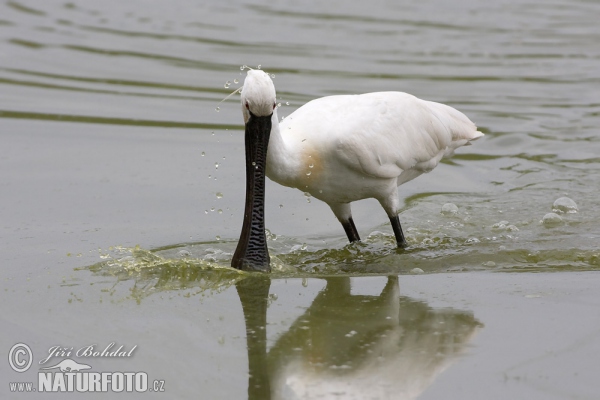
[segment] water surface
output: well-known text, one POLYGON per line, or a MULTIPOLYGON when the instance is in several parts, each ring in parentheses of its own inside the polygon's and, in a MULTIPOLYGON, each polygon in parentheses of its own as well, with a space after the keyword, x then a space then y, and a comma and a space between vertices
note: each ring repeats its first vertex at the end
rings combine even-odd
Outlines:
MULTIPOLYGON (((598 297, 599 242, 600 122, 600 31, 596 23, 600 7, 594 1, 462 2, 424 1, 406 4, 329 2, 317 6, 291 2, 193 2, 9 0, 0 4, 0 156, 3 330, 0 347, 6 353, 17 342, 29 343, 37 360, 51 345, 78 346, 116 342, 140 348, 135 357, 127 360, 88 359, 96 370, 144 370, 167 383, 165 396, 220 398, 307 397, 364 398, 363 387, 372 387, 375 398, 481 398, 497 392, 497 398, 595 398, 600 389, 593 374, 599 340, 598 297), (241 228, 244 190, 243 129, 238 97, 219 103, 244 80, 243 64, 273 73, 283 117, 311 99, 327 95, 397 90, 457 107, 487 135, 425 175, 399 188, 404 203, 400 216, 410 248, 398 253, 386 215, 374 199, 355 203, 352 211, 363 242, 348 246, 342 228, 325 204, 268 181, 266 219, 275 270, 267 282, 227 268, 241 228), (577 202, 577 213, 560 212, 558 223, 542 222, 561 196, 577 202), (457 205, 457 213, 441 213, 447 203, 457 205), (244 294, 259 291, 258 301, 244 294)), ((5 382, 2 397, 21 396, 7 391, 8 382, 36 379, 36 368, 19 375, 4 362, 0 367, 5 382)))

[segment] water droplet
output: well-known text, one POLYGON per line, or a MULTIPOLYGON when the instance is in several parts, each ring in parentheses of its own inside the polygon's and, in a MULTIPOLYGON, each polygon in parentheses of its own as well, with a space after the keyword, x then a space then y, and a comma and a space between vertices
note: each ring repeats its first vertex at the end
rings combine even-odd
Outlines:
POLYGON ((257 69, 261 69, 261 65, 259 64, 257 67, 257 69))
POLYGON ((275 74, 271 74, 271 78, 274 79, 275 79, 275 74))
POLYGON ((223 195, 221 192, 217 192, 216 195, 217 198, 220 199, 224 196, 223 195))
POLYGON ((221 240, 221 237, 218 235, 215 237, 217 241, 221 240))
POLYGON ((567 197, 562 197, 558 199, 553 203, 553 212, 572 213, 576 213, 578 210, 577 204, 571 199, 567 197))
POLYGON ((308 176, 312 175, 311 174, 311 171, 309 171, 305 174, 308 176))
POLYGON ((215 109, 218 113, 220 111, 220 107, 216 107, 215 109))
POLYGON ((224 86, 226 89, 230 87, 231 83, 230 81, 226 81, 226 84, 225 82, 224 86))
POLYGON ((483 266, 490 267, 495 267, 496 265, 496 263, 492 261, 488 261, 483 263, 483 266))
POLYGON ((213 207, 211 207, 210 211, 213 212, 215 211, 215 208, 213 207))
POLYGON ((205 210, 205 214, 208 214, 208 210, 205 210))
POLYGON ((282 122, 285 118, 285 116, 282 116, 281 119, 282 122))
POLYGON ((290 103, 288 102, 286 102, 286 105, 290 105, 290 103))
POLYGON ((283 204, 281 204, 280 203, 279 208, 283 208, 283 204))
POLYGON ((323 190, 319 190, 319 193, 323 193, 323 190))
POLYGON ((308 279, 306 278, 302 278, 302 285, 303 287, 307 287, 308 285, 308 279))
POLYGON ((256 162, 253 162, 251 163, 253 167, 254 166, 256 165, 256 162))
POLYGON ((414 274, 422 274, 425 272, 420 268, 412 268, 410 272, 414 274))
POLYGON ((219 209, 217 210, 218 214, 222 214, 223 212, 223 210, 221 209, 219 209))
POLYGON ((278 103, 277 106, 278 108, 281 107, 281 103, 278 103))
POLYGON ((204 157, 205 156, 205 152, 203 152, 205 151, 201 152, 201 156, 204 157))
POLYGON ((215 162, 215 169, 218 169, 219 165, 219 163, 217 162, 215 162))
POLYGON ((234 84, 238 84, 239 82, 239 80, 238 79, 234 79, 233 83, 234 81, 234 84))
POLYGON ((311 194, 307 192, 304 192, 304 194, 308 203, 312 202, 311 201, 311 194))
POLYGON ((247 65, 242 65, 240 68, 241 72, 242 71, 248 68, 247 65))
POLYGON ((210 180, 212 177, 212 175, 209 174, 208 177, 210 180))
POLYGON ((311 168, 311 170, 314 166, 315 165, 311 163, 310 165, 309 163, 309 168, 311 168))

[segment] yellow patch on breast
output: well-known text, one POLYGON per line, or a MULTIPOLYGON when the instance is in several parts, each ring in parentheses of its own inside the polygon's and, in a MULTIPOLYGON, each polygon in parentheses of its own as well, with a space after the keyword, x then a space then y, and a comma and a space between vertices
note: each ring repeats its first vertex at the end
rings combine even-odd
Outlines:
POLYGON ((300 190, 311 192, 321 186, 321 179, 323 179, 324 163, 321 154, 317 148, 306 141, 300 143, 301 152, 300 176, 298 177, 301 184, 300 190))

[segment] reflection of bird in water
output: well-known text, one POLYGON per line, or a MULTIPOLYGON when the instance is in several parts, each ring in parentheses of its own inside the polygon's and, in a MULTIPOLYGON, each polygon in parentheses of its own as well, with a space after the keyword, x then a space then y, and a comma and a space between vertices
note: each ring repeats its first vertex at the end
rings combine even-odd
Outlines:
POLYGON ((329 278, 325 289, 317 296, 312 304, 277 341, 269 351, 267 360, 271 395, 273 399, 351 398, 360 399, 413 399, 423 392, 432 382, 437 375, 450 365, 463 350, 481 324, 469 313, 452 310, 434 310, 422 302, 399 296, 398 277, 390 277, 380 296, 350 295, 350 278, 329 278))
POLYGON ((243 225, 239 243, 232 261, 232 266, 239 269, 269 271, 269 258, 264 229, 265 174, 277 183, 299 189, 328 204, 342 225, 350 242, 361 240, 352 218, 350 202, 373 197, 378 200, 388 215, 399 247, 403 247, 406 243, 398 217, 399 203, 397 187, 436 167, 442 157, 451 155, 455 149, 483 136, 465 115, 453 108, 442 104, 423 100, 402 92, 383 92, 349 96, 331 96, 313 100, 292 113, 280 125, 277 117, 275 88, 269 75, 259 70, 252 70, 247 73, 241 95, 245 129, 246 163, 246 202, 243 225))

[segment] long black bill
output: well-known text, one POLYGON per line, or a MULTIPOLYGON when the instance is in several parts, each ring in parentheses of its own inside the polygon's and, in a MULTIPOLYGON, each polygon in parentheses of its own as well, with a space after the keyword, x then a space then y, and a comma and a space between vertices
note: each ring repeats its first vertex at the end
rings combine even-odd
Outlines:
POLYGON ((245 134, 246 174, 246 194, 244 218, 240 239, 232 260, 232 267, 243 270, 253 271, 270 272, 270 263, 265 232, 264 215, 266 157, 271 128, 271 116, 258 117, 250 113, 250 117, 246 123, 245 134))

